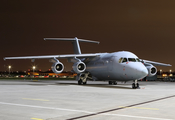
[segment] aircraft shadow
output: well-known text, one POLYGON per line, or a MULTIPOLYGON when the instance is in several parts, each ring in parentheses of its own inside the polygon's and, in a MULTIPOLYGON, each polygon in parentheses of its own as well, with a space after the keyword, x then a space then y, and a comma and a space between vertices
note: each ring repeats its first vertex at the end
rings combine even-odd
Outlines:
POLYGON ((74 85, 86 87, 93 87, 106 88, 120 89, 133 89, 131 87, 119 86, 115 85, 111 85, 99 84, 88 84, 88 83, 85 85, 79 85, 76 83, 55 83, 58 85, 74 85))

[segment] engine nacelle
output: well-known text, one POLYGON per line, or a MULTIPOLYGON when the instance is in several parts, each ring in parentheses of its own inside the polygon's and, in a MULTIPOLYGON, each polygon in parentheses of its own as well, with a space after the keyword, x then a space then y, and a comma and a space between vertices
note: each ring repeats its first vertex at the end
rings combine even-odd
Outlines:
POLYGON ((152 76, 156 75, 157 71, 156 67, 150 64, 148 64, 150 65, 145 67, 148 69, 148 77, 152 77, 152 76))
POLYGON ((73 67, 72 67, 74 71, 74 72, 79 73, 81 73, 85 71, 86 70, 86 66, 85 63, 81 62, 76 62, 78 63, 74 63, 73 67))
POLYGON ((51 67, 52 71, 57 74, 61 73, 64 69, 64 65, 60 62, 55 62, 51 67))

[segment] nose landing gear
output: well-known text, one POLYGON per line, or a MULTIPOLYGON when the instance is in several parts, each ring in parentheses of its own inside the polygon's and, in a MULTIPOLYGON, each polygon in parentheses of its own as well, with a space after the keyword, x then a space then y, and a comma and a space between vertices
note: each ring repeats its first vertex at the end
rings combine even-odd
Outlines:
POLYGON ((132 88, 135 89, 139 89, 140 87, 139 88, 139 84, 136 79, 135 81, 134 79, 134 83, 132 84, 132 88))

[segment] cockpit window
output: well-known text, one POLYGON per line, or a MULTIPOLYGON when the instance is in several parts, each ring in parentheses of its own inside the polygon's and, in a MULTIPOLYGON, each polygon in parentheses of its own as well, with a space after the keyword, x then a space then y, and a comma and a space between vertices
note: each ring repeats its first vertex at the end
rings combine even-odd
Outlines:
POLYGON ((141 62, 139 58, 136 58, 137 63, 138 62, 141 62))
POLYGON ((127 58, 123 58, 122 64, 123 63, 128 61, 127 58))
POLYGON ((136 62, 136 59, 134 58, 129 58, 127 59, 131 62, 136 62))
POLYGON ((124 57, 120 58, 118 62, 120 63, 131 62, 140 62, 142 61, 138 58, 122 58, 124 57))
POLYGON ((123 59, 124 58, 120 58, 119 61, 119 63, 121 63, 123 59))

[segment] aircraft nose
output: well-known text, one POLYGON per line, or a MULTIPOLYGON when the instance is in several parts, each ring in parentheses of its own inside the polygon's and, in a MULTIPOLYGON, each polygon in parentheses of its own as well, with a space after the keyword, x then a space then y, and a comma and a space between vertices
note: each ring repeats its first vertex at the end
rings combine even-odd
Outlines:
POLYGON ((141 79, 147 76, 148 75, 148 71, 146 67, 145 66, 141 66, 138 68, 137 69, 138 73, 137 71, 137 76, 141 79))
POLYGON ((133 64, 130 63, 130 69, 131 67, 130 72, 131 73, 133 74, 130 76, 133 76, 132 79, 138 79, 138 80, 142 79, 148 75, 148 71, 146 67, 141 63, 133 64))
POLYGON ((146 77, 148 75, 148 71, 147 68, 144 68, 140 71, 142 75, 146 77))

